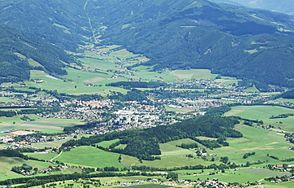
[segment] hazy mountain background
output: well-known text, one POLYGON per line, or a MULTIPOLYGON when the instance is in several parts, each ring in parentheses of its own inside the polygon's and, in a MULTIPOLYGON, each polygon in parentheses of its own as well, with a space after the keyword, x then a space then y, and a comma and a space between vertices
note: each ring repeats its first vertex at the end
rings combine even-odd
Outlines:
POLYGON ((212 0, 210 1, 221 3, 229 3, 237 5, 242 5, 247 6, 253 8, 265 9, 278 12, 290 14, 294 15, 294 1, 292 0, 212 0))
POLYGON ((90 0, 65 0, 61 1, 51 0, 0 0, 0 22, 5 32, 0 32, 0 40, 6 42, 1 42, 0 81, 14 81, 25 80, 29 78, 29 69, 42 69, 51 74, 61 75, 67 72, 63 69, 69 63, 75 63, 74 58, 66 51, 77 51, 81 45, 91 42, 95 42, 92 35, 101 37, 102 43, 123 45, 133 52, 142 53, 150 58, 148 65, 153 66, 155 70, 166 69, 208 68, 217 73, 255 81, 261 84, 272 84, 294 88, 294 22, 292 17, 283 14, 260 10, 255 10, 232 5, 222 5, 203 0, 111 0, 104 1, 90 0), (27 62, 31 59, 38 61, 41 66, 33 67, 27 62))

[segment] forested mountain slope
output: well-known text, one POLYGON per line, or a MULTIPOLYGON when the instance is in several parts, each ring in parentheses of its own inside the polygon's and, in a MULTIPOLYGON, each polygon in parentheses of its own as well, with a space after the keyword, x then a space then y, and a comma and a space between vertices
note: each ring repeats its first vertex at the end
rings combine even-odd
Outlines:
MULTIPOLYGON (((53 44, 56 48, 73 51, 86 42, 96 42, 93 37, 101 37, 105 43, 122 44, 132 51, 144 54, 150 58, 149 65, 153 65, 156 70, 168 68, 173 69, 208 68, 217 73, 253 80, 262 83, 294 87, 294 22, 292 17, 282 14, 258 10, 253 10, 231 5, 218 5, 205 0, 112 0, 102 1, 98 0, 72 1, 66 0, 62 1, 48 0, 17 0, 5 1, 1 0, 0 5, 0 24, 22 33, 29 40, 53 44)), ((55 64, 62 68, 59 55, 55 64)), ((44 67, 50 71, 51 64, 43 63, 44 67)))
POLYGON ((67 62, 69 63, 74 62, 74 59, 69 56, 62 50, 52 44, 42 41, 35 40, 31 40, 13 30, 6 27, 0 26, 0 82, 11 82, 20 81, 28 79, 30 74, 29 69, 38 69, 50 72, 50 73, 62 75, 66 73, 63 69, 64 65, 65 66, 63 62, 67 62), (29 63, 31 61, 38 62, 38 65, 34 66, 29 63))
POLYGON ((24 0, 0 0, 0 22, 2 26, 0 28, 1 52, 0 67, 0 82, 15 81, 19 81, 29 79, 29 69, 43 69, 51 74, 60 75, 66 74, 64 68, 66 63, 75 63, 74 59, 64 51, 67 50, 77 50, 78 44, 82 44, 89 32, 83 27, 83 23, 87 25, 87 20, 81 7, 84 4, 76 4, 72 1, 24 0), (29 60, 36 62, 40 65, 34 68, 29 64, 29 60), (81 12, 82 15, 77 14, 77 11, 81 12))
MULTIPOLYGON (((105 2, 100 4, 100 9, 101 14, 110 14, 104 21, 108 29, 104 35, 107 40, 122 44, 134 51, 144 54, 152 58, 150 64, 156 64, 156 69, 167 68, 179 68, 183 69, 196 68, 209 68, 218 73, 243 78, 247 78, 267 83, 293 87, 294 66, 293 45, 293 22, 290 17, 285 15, 263 11, 258 11, 226 5, 227 6, 221 6, 205 1, 196 1, 192 0, 178 1, 174 0, 162 1, 126 1, 114 0, 105 2), (107 9, 106 7, 112 7, 112 10, 107 9), (120 19, 116 19, 120 15, 120 19)), ((100 14, 93 20, 99 20, 100 14)))
POLYGON ((225 3, 230 3, 242 5, 247 6, 253 8, 265 9, 273 11, 282 12, 280 13, 294 14, 294 1, 292 0, 251 0, 210 0, 214 2, 225 3))

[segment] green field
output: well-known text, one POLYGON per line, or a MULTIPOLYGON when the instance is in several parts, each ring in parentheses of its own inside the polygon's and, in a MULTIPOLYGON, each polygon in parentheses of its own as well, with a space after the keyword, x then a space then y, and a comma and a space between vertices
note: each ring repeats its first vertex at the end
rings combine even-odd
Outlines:
POLYGON ((8 97, 0 97, 0 103, 4 103, 13 102, 13 99, 12 99, 8 97))
POLYGON ((21 177, 21 175, 19 174, 17 174, 11 171, 11 168, 15 166, 20 166, 23 164, 27 164, 33 167, 34 168, 42 169, 47 168, 50 166, 53 166, 53 164, 44 162, 29 160, 24 160, 19 158, 5 157, 0 157, 0 180, 5 180, 5 179, 21 177))
POLYGON ((208 80, 213 80, 218 76, 216 75, 211 73, 211 71, 206 69, 191 69, 189 70, 176 70, 171 72, 171 74, 175 76, 178 80, 201 80, 199 79, 208 80))
POLYGON ((262 120, 265 124, 274 126, 290 132, 294 132, 294 116, 292 116, 287 118, 269 119, 273 116, 275 116, 283 114, 294 114, 294 109, 276 106, 262 106, 259 105, 255 106, 236 106, 231 108, 233 109, 225 114, 227 116, 238 116, 242 118, 253 120, 262 120))
POLYGON ((92 167, 96 167, 100 168, 107 167, 117 167, 119 168, 124 166, 118 161, 119 155, 119 154, 108 152, 92 147, 88 146, 83 146, 85 147, 79 147, 72 149, 73 150, 63 152, 56 160, 59 161, 70 164, 74 165, 78 165, 92 167))
POLYGON ((34 120, 32 121, 24 121, 20 118, 23 116, 7 117, 0 117, 0 132, 2 131, 17 130, 21 130, 38 131, 44 133, 59 133, 63 132, 64 127, 67 127, 84 124, 81 121, 73 119, 68 119, 48 118, 44 118, 34 115, 27 116, 34 120))
POLYGON ((96 145, 106 149, 110 147, 108 146, 112 146, 111 145, 116 143, 119 142, 119 139, 114 139, 116 140, 104 141, 99 143, 96 145))
POLYGON ((205 172, 198 171, 184 172, 180 172, 180 179, 189 180, 197 180, 198 178, 201 180, 206 180, 207 178, 212 179, 216 178, 217 179, 224 182, 233 183, 237 182, 238 183, 245 183, 249 181, 249 182, 260 181, 264 179, 265 178, 275 176, 280 176, 290 174, 276 171, 272 171, 267 169, 261 168, 240 168, 242 169, 231 170, 227 170, 223 173, 222 173, 218 171, 208 170, 203 171, 205 172))
POLYGON ((51 152, 47 153, 49 152, 41 152, 39 153, 26 153, 27 156, 33 157, 38 159, 43 160, 49 161, 53 159, 57 156, 57 153, 51 152))
POLYGON ((285 140, 284 136, 273 131, 267 130, 260 128, 251 127, 243 125, 239 125, 235 128, 238 130, 244 135, 242 138, 234 139, 228 139, 230 146, 226 147, 222 147, 211 151, 211 153, 214 153, 218 155, 218 157, 223 156, 228 156, 232 162, 239 163, 245 163, 250 160, 251 162, 261 160, 259 161, 279 162, 267 156, 267 154, 279 157, 279 159, 287 159, 293 157, 293 151, 288 149, 291 144, 285 140), (256 154, 246 159, 243 159, 243 155, 250 152, 256 152, 256 154))

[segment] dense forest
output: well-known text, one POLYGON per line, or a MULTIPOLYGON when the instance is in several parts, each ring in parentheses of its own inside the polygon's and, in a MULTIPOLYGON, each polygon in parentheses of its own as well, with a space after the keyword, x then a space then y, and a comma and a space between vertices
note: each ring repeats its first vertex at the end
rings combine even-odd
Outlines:
POLYGON ((286 92, 281 95, 282 98, 290 99, 294 99, 294 89, 290 90, 286 92))

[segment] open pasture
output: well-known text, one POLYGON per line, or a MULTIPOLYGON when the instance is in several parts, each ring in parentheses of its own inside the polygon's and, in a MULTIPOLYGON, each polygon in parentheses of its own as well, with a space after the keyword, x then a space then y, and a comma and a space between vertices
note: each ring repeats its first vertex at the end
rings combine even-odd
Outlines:
POLYGON ((59 161, 70 164, 80 166, 96 167, 100 168, 107 167, 115 167, 119 168, 124 166, 119 162, 119 154, 114 153, 105 151, 102 150, 94 147, 88 146, 82 146, 84 147, 79 147, 72 149, 73 150, 63 152, 60 156, 55 159, 59 161))
POLYGON ((290 116, 286 118, 272 118, 270 117, 285 114, 294 114, 294 109, 293 109, 277 106, 264 105, 266 106, 259 105, 255 105, 257 106, 236 106, 231 108, 233 109, 225 114, 227 116, 239 116, 239 117, 251 120, 262 120, 266 125, 270 125, 281 128, 283 130, 291 132, 294 132, 294 116, 290 116))
POLYGON ((44 118, 34 115, 29 115, 30 119, 32 119, 32 121, 23 121, 22 116, 8 117, 1 117, 0 120, 0 132, 7 132, 13 130, 24 130, 35 131, 45 133, 58 133, 63 132, 64 127, 67 127, 84 124, 78 120, 72 119, 68 119, 48 118, 44 118))
POLYGON ((189 70, 179 70, 171 71, 171 75, 173 75, 179 80, 210 80, 214 80, 217 76, 216 74, 212 74, 210 70, 206 69, 191 69, 189 70))
POLYGON ((179 174, 179 178, 185 180, 194 180, 201 179, 199 180, 215 179, 215 178, 220 180, 221 181, 229 183, 236 183, 234 182, 241 183, 245 183, 249 181, 252 182, 257 181, 261 181, 265 178, 269 177, 287 175, 288 173, 276 171, 272 171, 268 169, 260 168, 239 168, 241 169, 231 170, 226 170, 223 174, 219 171, 207 170, 202 171, 204 172, 198 171, 190 171, 189 173, 181 172, 179 174))
POLYGON ((0 103, 6 103, 13 102, 13 99, 12 99, 8 97, 0 97, 0 103))
POLYGON ((243 138, 232 139, 228 139, 229 147, 223 147, 219 148, 209 151, 211 153, 217 154, 218 157, 228 156, 231 162, 234 162, 238 164, 245 164, 247 161, 252 162, 257 162, 258 160, 263 161, 267 161, 267 163, 280 163, 278 161, 268 156, 268 155, 277 157, 281 160, 291 158, 293 157, 293 151, 289 150, 291 144, 285 140, 284 136, 273 131, 267 130, 261 128, 251 127, 244 125, 237 125, 235 128, 243 134, 243 138), (245 159, 243 158, 244 154, 251 152, 255 152, 256 154, 245 159))
POLYGON ((97 94, 106 95, 110 93, 111 91, 124 92, 124 90, 120 88, 117 88, 105 86, 105 82, 112 82, 111 75, 106 74, 102 73, 96 73, 73 69, 69 68, 66 76, 59 78, 53 77, 42 71, 31 71, 31 81, 26 82, 27 87, 34 87, 43 89, 48 90, 56 90, 60 93, 64 93, 73 95, 92 94, 97 94))
POLYGON ((116 140, 105 141, 98 143, 97 146, 101 147, 106 149, 110 147, 111 145, 116 143, 119 142, 119 139, 114 139, 116 140))
POLYGON ((27 164, 33 167, 34 168, 43 169, 48 168, 48 167, 53 165, 53 164, 45 162, 36 161, 30 160, 25 160, 20 158, 6 157, 0 157, 0 180, 4 180, 6 179, 13 178, 22 177, 22 175, 15 173, 11 171, 12 167, 17 166, 22 166, 23 164, 27 164))

